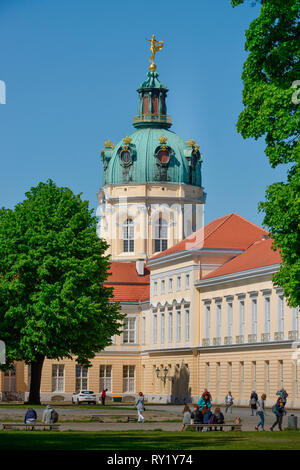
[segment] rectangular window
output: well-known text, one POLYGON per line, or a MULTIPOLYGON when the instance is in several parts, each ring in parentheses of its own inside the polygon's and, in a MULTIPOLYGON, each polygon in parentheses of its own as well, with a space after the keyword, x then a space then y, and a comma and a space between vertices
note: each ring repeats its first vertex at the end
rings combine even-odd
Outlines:
POLYGON ((278 332, 283 333, 284 333, 284 299, 283 295, 279 295, 278 298, 278 332))
POLYGON ((264 333, 266 334, 270 334, 270 297, 264 297, 264 333))
POLYGON ((168 281, 168 290, 169 292, 173 292, 173 278, 169 278, 168 281))
POLYGON ((239 303, 239 335, 244 336, 245 332, 245 304, 244 300, 240 300, 239 303))
POLYGON ((153 317, 153 343, 156 344, 157 344, 157 314, 154 314, 153 317))
POLYGON ((100 365, 99 376, 99 392, 100 392, 106 388, 108 392, 112 392, 112 366, 110 365, 100 365))
POLYGON ((210 319, 211 321, 210 314, 210 305, 206 305, 205 326, 205 335, 206 339, 210 339, 210 319))
POLYGON ((158 282, 156 281, 154 281, 154 287, 153 291, 154 295, 157 295, 158 293, 158 282))
POLYGON ((227 302, 227 335, 228 337, 232 337, 233 333, 233 306, 232 302, 227 302))
POLYGON ((190 341, 190 311, 187 307, 185 310, 185 340, 186 342, 190 341))
POLYGON ((176 290, 179 291, 181 290, 181 275, 178 275, 176 278, 176 290))
POLYGON ((256 298, 254 299, 255 298, 251 299, 251 334, 253 335, 257 335, 257 300, 256 298))
POLYGON ((164 294, 165 292, 165 280, 161 280, 161 294, 164 294))
POLYGON ((186 274, 185 277, 185 289, 189 289, 190 287, 190 274, 186 274))
POLYGON ((64 392, 64 365, 60 364, 54 364, 56 365, 52 365, 52 392, 64 392))
POLYGON ((146 318, 144 315, 142 318, 142 344, 145 345, 146 343, 146 318))
POLYGON ((161 330, 161 344, 164 344, 165 340, 165 314, 163 313, 161 313, 161 326, 160 324, 161 330))
POLYGON ((173 313, 171 312, 169 312, 168 317, 168 341, 171 342, 173 341, 173 313))
POLYGON ((131 365, 125 365, 127 366, 123 366, 123 392, 126 393, 134 393, 135 391, 135 366, 131 365))
POLYGON ((132 344, 136 343, 136 318, 134 317, 128 317, 124 320, 123 333, 123 343, 126 344, 132 344))
POLYGON ((77 365, 76 366, 76 390, 77 394, 80 390, 88 390, 88 368, 77 365))
POLYGON ((181 341, 181 311, 180 309, 176 309, 176 341, 179 342, 181 341))
POLYGON ((216 338, 220 338, 221 336, 221 303, 217 303, 216 306, 216 338))
MULTIPOLYGON (((292 308, 292 312, 291 310, 292 316, 292 330, 297 332, 298 334, 298 321, 299 311, 299 307, 295 307, 297 308, 292 308)), ((298 335, 297 336, 298 338, 298 335)))

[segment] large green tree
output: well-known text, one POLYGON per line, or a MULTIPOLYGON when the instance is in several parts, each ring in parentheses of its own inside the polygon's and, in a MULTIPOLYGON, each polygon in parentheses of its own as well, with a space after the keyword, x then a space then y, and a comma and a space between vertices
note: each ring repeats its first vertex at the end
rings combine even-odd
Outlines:
POLYGON ((97 220, 89 209, 87 201, 83 201, 79 195, 74 195, 70 189, 58 187, 50 180, 40 184, 26 193, 26 199, 15 206, 14 210, 0 208, 0 338, 6 342, 6 367, 10 367, 14 361, 24 361, 31 366, 31 381, 29 401, 33 403, 40 403, 40 388, 42 368, 45 358, 53 359, 74 358, 82 365, 89 365, 96 352, 101 350, 111 343, 111 337, 119 332, 120 322, 124 317, 119 310, 119 305, 110 301, 112 297, 112 289, 102 285, 108 276, 109 260, 104 254, 108 244, 97 236, 96 231, 97 220))
MULTIPOLYGON (((283 287, 284 293, 291 307, 300 305, 300 203, 299 199, 300 147, 300 106, 299 102, 300 68, 300 0, 257 0, 261 6, 259 16, 252 22, 246 33, 245 50, 249 53, 244 65, 242 76, 244 85, 243 94, 244 108, 238 119, 237 128, 244 138, 253 137, 257 139, 264 136, 266 144, 265 152, 273 169, 280 164, 287 164, 287 181, 275 183, 267 188, 265 201, 259 204, 259 209, 265 213, 263 224, 269 229, 274 249, 279 249, 282 259, 280 270, 273 278, 274 283, 283 287)), ((233 6, 241 4, 245 0, 230 0, 233 6)))

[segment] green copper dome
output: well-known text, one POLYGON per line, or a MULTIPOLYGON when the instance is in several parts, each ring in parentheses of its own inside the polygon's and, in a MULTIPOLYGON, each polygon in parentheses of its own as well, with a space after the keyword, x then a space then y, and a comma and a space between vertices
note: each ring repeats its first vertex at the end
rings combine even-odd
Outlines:
POLYGON ((156 182, 183 183, 201 187, 201 167, 202 157, 195 142, 191 140, 186 142, 175 133, 169 130, 171 119, 166 113, 166 99, 167 87, 159 81, 157 72, 148 72, 146 81, 141 84, 138 91, 140 99, 139 114, 134 117, 134 125, 137 130, 126 136, 115 146, 109 141, 105 142, 105 149, 101 152, 104 169, 104 185, 117 184, 144 183, 156 182))

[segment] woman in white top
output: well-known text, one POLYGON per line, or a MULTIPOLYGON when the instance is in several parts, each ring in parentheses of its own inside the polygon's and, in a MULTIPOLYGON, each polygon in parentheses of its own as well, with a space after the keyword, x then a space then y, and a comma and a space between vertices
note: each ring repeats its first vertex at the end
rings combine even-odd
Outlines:
POLYGON ((260 425, 262 429, 264 432, 264 402, 266 399, 266 394, 262 394, 261 399, 260 397, 257 401, 257 414, 259 415, 260 419, 260 421, 256 427, 255 425, 255 429, 258 430, 260 425))
POLYGON ((225 410, 226 414, 229 408, 231 409, 231 414, 232 412, 233 398, 231 392, 232 391, 229 391, 225 398, 225 404, 226 408, 225 410))

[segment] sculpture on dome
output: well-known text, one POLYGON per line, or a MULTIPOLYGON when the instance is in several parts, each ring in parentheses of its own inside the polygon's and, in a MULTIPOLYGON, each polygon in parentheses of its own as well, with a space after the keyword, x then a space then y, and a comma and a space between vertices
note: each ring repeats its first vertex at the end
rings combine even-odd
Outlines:
POLYGON ((164 44, 164 41, 158 41, 155 39, 155 35, 153 35, 151 39, 145 39, 151 43, 150 52, 151 50, 152 54, 149 60, 150 60, 151 63, 149 67, 149 70, 152 72, 156 70, 156 65, 154 64, 154 60, 156 52, 160 51, 162 48, 164 44))

